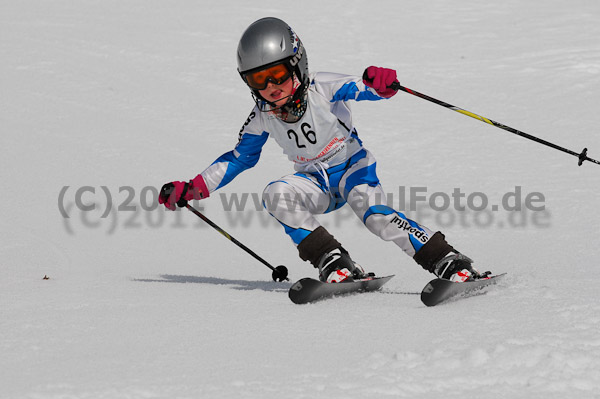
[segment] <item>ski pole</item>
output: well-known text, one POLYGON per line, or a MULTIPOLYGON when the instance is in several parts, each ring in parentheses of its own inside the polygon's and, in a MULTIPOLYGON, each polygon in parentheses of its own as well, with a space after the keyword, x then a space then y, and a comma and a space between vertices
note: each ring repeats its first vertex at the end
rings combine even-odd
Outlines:
POLYGON ((235 244, 249 254, 272 270, 272 277, 274 281, 289 281, 288 277, 288 270, 285 266, 281 265, 274 267, 243 244, 229 234, 209 219, 203 214, 193 207, 186 202, 185 207, 197 216, 216 230, 226 238, 235 244))
MULTIPOLYGON (((528 139, 566 153, 578 157, 578 165, 581 166, 584 161, 589 161, 600 165, 600 161, 587 157, 587 148, 584 148, 582 152, 578 153, 560 146, 537 137, 526 133, 484 117, 434 98, 403 86, 398 82, 393 82, 389 87, 395 90, 400 90, 413 95, 460 113, 494 126, 528 139)), ((370 80, 364 71, 363 79, 370 80)))

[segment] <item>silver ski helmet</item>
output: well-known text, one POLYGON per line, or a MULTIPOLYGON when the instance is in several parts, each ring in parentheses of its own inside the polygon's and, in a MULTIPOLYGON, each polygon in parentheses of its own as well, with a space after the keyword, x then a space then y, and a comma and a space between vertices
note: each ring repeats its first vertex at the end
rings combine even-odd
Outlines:
POLYGON ((238 72, 244 81, 249 87, 256 98, 262 99, 257 89, 250 86, 246 78, 246 74, 257 71, 279 64, 283 64, 296 75, 301 84, 291 100, 296 100, 302 96, 309 84, 309 75, 306 51, 300 39, 288 24, 278 18, 266 17, 256 21, 247 28, 240 39, 237 51, 238 72))

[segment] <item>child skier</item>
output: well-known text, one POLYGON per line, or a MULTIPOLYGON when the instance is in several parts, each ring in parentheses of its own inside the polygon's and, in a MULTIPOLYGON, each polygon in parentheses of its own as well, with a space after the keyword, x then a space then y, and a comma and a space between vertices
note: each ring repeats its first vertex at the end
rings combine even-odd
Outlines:
POLYGON ((256 104, 239 134, 239 141, 233 150, 222 155, 204 171, 188 182, 175 181, 162 186, 159 202, 172 210, 192 199, 203 199, 230 182, 241 172, 254 166, 268 137, 273 137, 294 164, 295 173, 279 178, 268 185, 263 192, 263 205, 270 214, 277 219, 298 249, 300 258, 316 267, 321 281, 340 282, 365 277, 365 271, 352 260, 348 252, 314 217, 335 210, 347 203, 370 231, 384 240, 393 242, 425 269, 439 277, 461 282, 480 276, 469 260, 446 242, 444 235, 412 221, 386 204, 386 197, 376 174, 376 159, 364 146, 353 123, 348 101, 377 100, 390 98, 397 92, 387 87, 396 81, 396 71, 372 66, 366 69, 365 75, 368 79, 332 73, 309 74, 306 50, 296 33, 284 22, 276 18, 263 18, 250 25, 240 39, 237 52, 238 72, 251 91, 256 104))

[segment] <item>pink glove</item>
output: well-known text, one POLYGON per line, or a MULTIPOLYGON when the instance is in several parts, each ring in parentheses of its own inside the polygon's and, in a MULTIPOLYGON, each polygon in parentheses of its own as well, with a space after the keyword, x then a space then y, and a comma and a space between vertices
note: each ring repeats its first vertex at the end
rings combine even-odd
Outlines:
POLYGON ((200 174, 188 182, 175 181, 162 186, 158 200, 160 204, 164 204, 167 209, 176 210, 176 205, 180 207, 184 207, 188 201, 195 199, 197 200, 207 198, 209 197, 209 191, 201 174, 200 174))
POLYGON ((366 86, 374 88, 381 97, 388 98, 392 97, 397 93, 397 89, 393 89, 389 87, 393 83, 398 81, 396 71, 392 69, 370 66, 365 71, 363 75, 363 81, 366 86))

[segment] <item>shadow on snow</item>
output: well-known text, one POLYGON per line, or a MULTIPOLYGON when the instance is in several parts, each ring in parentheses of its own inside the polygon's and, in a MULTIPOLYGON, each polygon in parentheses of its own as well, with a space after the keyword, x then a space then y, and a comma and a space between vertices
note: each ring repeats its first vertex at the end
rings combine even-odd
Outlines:
MULTIPOLYGON (((162 274, 159 279, 133 279, 133 281, 142 282, 177 283, 187 283, 206 284, 230 286, 232 289, 244 291, 259 290, 270 292, 288 292, 293 283, 287 282, 259 281, 235 280, 213 277, 162 274)), ((393 291, 385 288, 376 292, 383 294, 408 295, 420 295, 420 292, 393 291)))
POLYGON ((133 281, 142 282, 178 283, 194 283, 201 284, 224 285, 229 286, 233 289, 245 291, 254 290, 259 290, 271 292, 287 292, 292 284, 288 282, 259 281, 237 280, 233 280, 221 278, 210 277, 162 274, 159 279, 133 279, 133 281))

